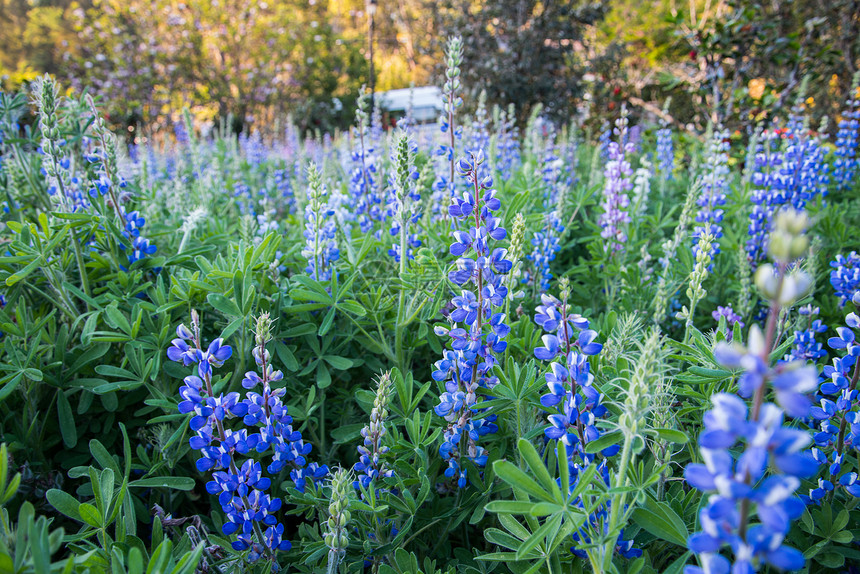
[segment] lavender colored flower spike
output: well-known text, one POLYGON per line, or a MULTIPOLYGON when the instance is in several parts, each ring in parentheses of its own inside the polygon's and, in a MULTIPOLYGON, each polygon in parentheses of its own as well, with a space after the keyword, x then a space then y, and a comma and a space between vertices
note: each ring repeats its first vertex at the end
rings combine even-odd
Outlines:
POLYGON ((672 130, 668 127, 664 127, 656 132, 657 139, 656 162, 657 169, 661 176, 666 180, 671 180, 673 176, 674 164, 674 148, 672 134, 672 130))
POLYGON ((749 217, 748 238, 745 246, 748 260, 753 268, 764 258, 767 246, 766 241, 771 228, 774 213, 782 204, 781 196, 775 191, 783 157, 777 148, 779 141, 778 135, 775 131, 771 130, 762 134, 754 155, 751 180, 752 188, 751 200, 753 207, 749 217))
POLYGON ((626 108, 622 108, 621 116, 616 122, 614 132, 618 141, 608 143, 608 160, 604 169, 605 182, 601 204, 602 213, 599 218, 599 223, 602 228, 601 237, 606 240, 605 251, 609 253, 614 253, 622 249, 627 238, 626 227, 631 220, 627 211, 630 201, 628 193, 632 187, 631 177, 632 169, 627 156, 633 153, 633 144, 626 142, 628 121, 626 108))
POLYGON ((481 167, 484 163, 484 154, 480 151, 458 161, 458 169, 469 185, 470 190, 455 198, 449 208, 449 215, 467 228, 454 230, 451 252, 457 255, 455 267, 448 275, 450 281, 464 290, 450 301, 454 309, 449 315, 451 328, 436 326, 437 335, 451 338, 450 348, 436 364, 432 377, 445 386, 434 412, 448 422, 439 451, 449 466, 445 473, 454 487, 463 488, 468 484, 464 458, 481 468, 487 463, 487 451, 477 443, 480 437, 496 432, 495 415, 474 416, 481 412, 477 389, 492 389, 499 380, 491 373, 497 361, 496 355, 506 349, 505 338, 510 330, 505 321, 505 314, 496 310, 503 306, 508 293, 502 277, 511 270, 511 262, 506 259, 506 249, 492 247, 493 243, 504 239, 507 235, 500 219, 493 214, 502 207, 492 186, 492 178, 481 174, 481 167))
POLYGON ((556 210, 552 210, 545 216, 545 225, 540 231, 536 231, 531 241, 534 249, 526 258, 534 263, 535 277, 535 283, 539 284, 540 292, 545 292, 549 289, 553 275, 550 269, 550 265, 561 248, 559 237, 565 230, 556 210))
POLYGON ((851 497, 860 497, 860 481, 857 473, 843 467, 844 457, 851 450, 860 447, 860 402, 857 388, 860 377, 860 345, 856 345, 856 332, 860 327, 860 319, 856 312, 860 307, 860 290, 851 297, 856 309, 845 317, 845 327, 837 327, 837 336, 830 338, 827 344, 841 355, 833 359, 832 364, 823 367, 820 379, 821 383, 815 398, 817 403, 811 410, 811 425, 815 446, 811 450, 811 454, 822 470, 816 486, 810 489, 804 500, 807 504, 820 504, 828 493, 844 492, 851 497))
POLYGON ((731 342, 732 336, 732 330, 736 322, 742 328, 745 326, 740 315, 734 312, 731 306, 718 306, 717 310, 712 312, 712 316, 715 321, 719 321, 721 317, 725 317, 728 329, 727 339, 731 342))
MULTIPOLYGON (((569 279, 563 276, 559 281, 561 299, 545 294, 541 294, 541 304, 535 309, 535 322, 547 333, 542 336, 542 346, 534 349, 535 358, 550 363, 545 377, 548 393, 541 397, 540 402, 547 411, 548 426, 544 431, 546 438, 562 441, 565 445, 569 458, 567 462, 570 475, 571 489, 575 489, 579 478, 589 465, 597 465, 597 471, 606 485, 610 484, 607 458, 617 455, 621 445, 609 445, 598 453, 587 453, 586 448, 589 443, 601 438, 604 432, 598 424, 609 412, 603 401, 604 397, 594 386, 594 376, 590 371, 589 357, 601 353, 603 346, 596 342, 597 333, 589 328, 589 320, 571 311, 568 302, 570 292, 569 279)), ((588 519, 589 528, 583 528, 572 535, 575 542, 587 544, 591 542, 588 531, 607 521, 612 506, 607 503, 591 509, 588 519)), ((641 555, 641 550, 633 547, 632 540, 625 540, 622 533, 616 545, 616 551, 623 556, 630 558, 641 555)), ((586 557, 585 551, 574 547, 573 553, 582 558, 586 557)), ((573 504, 582 508, 583 504, 578 498, 573 504)))

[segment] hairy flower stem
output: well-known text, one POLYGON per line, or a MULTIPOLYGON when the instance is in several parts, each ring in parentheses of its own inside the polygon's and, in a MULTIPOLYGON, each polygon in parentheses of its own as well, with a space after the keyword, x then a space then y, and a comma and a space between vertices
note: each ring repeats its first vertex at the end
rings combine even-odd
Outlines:
MULTIPOLYGON (((620 531, 619 516, 626 503, 627 492, 622 492, 619 497, 612 500, 608 530, 610 538, 610 543, 603 547, 603 558, 604 566, 601 572, 610 572, 612 568, 612 559, 620 531)), ((633 433, 625 433, 625 439, 622 448, 620 461, 617 474, 615 487, 620 489, 626 485, 627 479, 627 471, 632 453, 632 445, 634 437, 633 433)))
POLYGON ((407 246, 407 226, 405 220, 400 226, 400 256, 399 269, 400 287, 398 297, 397 323, 395 329, 395 354, 397 363, 402 372, 408 372, 403 345, 406 322, 404 317, 405 313, 405 289, 404 280, 406 272, 407 246))
MULTIPOLYGON (((765 329, 765 343, 763 347, 761 357, 765 365, 770 365, 770 355, 774 347, 777 321, 781 307, 779 300, 788 266, 785 262, 778 265, 779 280, 775 291, 776 295, 772 302, 765 329)), ((758 422, 760 412, 764 399, 767 382, 770 377, 766 374, 761 384, 756 390, 753 401, 753 408, 751 414, 751 422, 758 422)), ((744 498, 741 503, 740 512, 740 522, 738 532, 741 539, 746 541, 746 535, 749 518, 750 504, 750 498, 744 498)), ((744 476, 744 483, 749 485, 751 481, 751 476, 748 469, 744 476)))
MULTIPOLYGON (((91 296, 88 278, 84 265, 83 258, 78 239, 77 234, 74 228, 70 227, 70 232, 72 236, 72 243, 78 268, 82 289, 87 296, 91 296)), ((64 199, 67 199, 65 186, 62 177, 58 177, 57 181, 59 188, 59 192, 64 199)), ((54 171, 59 173, 60 167, 55 154, 51 155, 54 166, 54 171)), ((89 303, 84 302, 88 311, 89 309, 89 303)))

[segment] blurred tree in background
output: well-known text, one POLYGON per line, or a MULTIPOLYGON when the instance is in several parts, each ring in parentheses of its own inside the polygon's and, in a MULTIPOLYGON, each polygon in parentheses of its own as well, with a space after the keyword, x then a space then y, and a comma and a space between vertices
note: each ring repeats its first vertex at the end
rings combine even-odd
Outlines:
POLYGON ((475 2, 467 0, 449 0, 446 4, 449 27, 464 37, 464 81, 466 85, 486 86, 488 101, 502 105, 513 102, 523 118, 534 104, 541 103, 548 116, 565 121, 570 118, 583 91, 582 78, 586 55, 583 40, 587 30, 603 17, 607 7, 604 3, 582 0, 546 2, 539 0, 500 0, 475 2))
MULTIPOLYGON (((795 103, 793 93, 807 77, 807 103, 818 114, 836 115, 846 97, 860 57, 860 0, 767 0, 558 0, 378 0, 375 17, 374 50, 377 90, 440 83, 443 45, 449 35, 461 34, 465 44, 464 84, 468 107, 476 101, 471 86, 486 85, 490 103, 515 103, 522 119, 538 101, 550 117, 565 120, 577 109, 586 110, 595 124, 615 115, 622 101, 632 105, 633 112, 661 115, 664 102, 671 97, 667 118, 681 126, 701 126, 711 120, 737 126, 761 119, 765 108, 779 114, 795 103)), ((56 75, 77 90, 95 91, 111 104, 111 121, 164 127, 187 105, 200 121, 233 119, 235 130, 248 122, 277 127, 277 119, 291 112, 303 128, 327 130, 348 125, 356 92, 368 81, 368 18, 365 0, 186 0, 0 0, 0 85, 12 91, 44 71, 56 75)))

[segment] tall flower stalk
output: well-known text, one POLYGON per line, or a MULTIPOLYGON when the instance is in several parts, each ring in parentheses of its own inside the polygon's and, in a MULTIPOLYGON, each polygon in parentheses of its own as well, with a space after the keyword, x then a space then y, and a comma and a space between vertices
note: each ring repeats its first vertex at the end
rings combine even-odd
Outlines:
POLYGON ((703 285, 708 276, 712 258, 712 244, 713 236, 707 231, 698 238, 695 264, 689 278, 686 294, 689 301, 689 306, 684 306, 677 317, 685 321, 685 330, 684 343, 688 342, 694 322, 695 311, 699 302, 705 296, 706 292, 703 285))
POLYGON ((459 35, 448 39, 446 50, 446 80, 443 87, 444 108, 443 109, 444 115, 442 119, 440 129, 447 137, 447 141, 439 147, 438 154, 446 158, 449 165, 449 171, 448 176, 443 178, 438 187, 446 191, 449 196, 454 195, 455 186, 456 140, 462 137, 462 128, 456 124, 456 111, 463 103, 460 93, 460 68, 463 56, 463 43, 459 35))
POLYGON ((308 167, 308 202, 305 208, 305 230, 303 234, 306 241, 302 254, 309 261, 305 271, 314 279, 318 281, 328 281, 332 275, 332 265, 339 257, 339 251, 335 240, 336 228, 335 222, 330 219, 333 212, 326 200, 327 191, 320 172, 317 166, 312 163, 308 167))
POLYGON ((493 214, 501 208, 491 176, 480 173, 484 160, 480 151, 458 161, 458 170, 470 185, 470 190, 455 198, 449 209, 450 217, 466 225, 466 230, 453 230, 450 251, 456 258, 455 269, 448 274, 450 282, 465 288, 451 302, 453 308, 448 317, 452 324, 450 328, 439 326, 435 328, 436 335, 451 338, 451 347, 435 365, 433 379, 445 385, 435 412, 448 422, 440 450, 441 457, 449 463, 445 474, 461 489, 468 483, 462 458, 468 458, 480 469, 487 463, 487 452, 476 443, 480 437, 496 431, 495 415, 475 417, 480 407, 477 391, 481 388, 491 390, 499 381, 491 372, 497 361, 496 355, 504 352, 507 345, 504 339, 510 331, 504 313, 494 310, 503 307, 508 292, 502 277, 512 269, 505 248, 491 248, 492 242, 504 240, 507 235, 501 220, 493 214))
POLYGON ((624 248, 627 238, 627 225, 631 220, 627 211, 630 201, 628 193, 632 187, 631 176, 633 172, 627 156, 633 153, 633 144, 627 141, 628 121, 626 108, 622 108, 621 116, 615 123, 615 127, 613 131, 617 141, 608 142, 607 149, 608 158, 604 171, 605 181, 601 206, 602 212, 599 218, 599 223, 602 228, 601 237, 605 240, 604 249, 608 254, 613 255, 624 248))
MULTIPOLYGON (((69 213, 88 210, 89 203, 79 190, 75 190, 73 182, 77 179, 72 176, 71 159, 64 149, 66 142, 60 135, 58 112, 60 101, 59 88, 50 76, 46 75, 37 82, 37 101, 39 113, 39 126, 42 137, 41 148, 44 158, 42 163, 49 185, 48 193, 57 204, 58 208, 69 213)), ((75 228, 71 227, 72 244, 81 283, 81 287, 85 294, 90 295, 89 281, 80 245, 75 228)))
POLYGON ((420 199, 415 183, 420 175, 414 166, 415 146, 405 131, 399 134, 394 154, 395 172, 393 179, 393 189, 392 208, 393 212, 391 234, 399 236, 399 242, 389 253, 393 252, 399 264, 399 274, 401 285, 398 296, 397 319, 395 330, 395 352, 398 364, 402 369, 406 370, 403 342, 405 331, 407 325, 405 281, 408 260, 413 258, 412 248, 422 245, 416 234, 409 232, 421 214, 417 204, 420 199))
POLYGON ((675 229, 671 240, 667 240, 663 245, 663 255, 659 261, 661 270, 654 302, 654 322, 659 325, 666 317, 668 302, 671 295, 669 288, 669 284, 671 280, 671 266, 674 261, 678 248, 685 239, 687 234, 687 229, 691 221, 697 193, 697 188, 693 186, 688 190, 685 202, 682 208, 678 224, 675 229))

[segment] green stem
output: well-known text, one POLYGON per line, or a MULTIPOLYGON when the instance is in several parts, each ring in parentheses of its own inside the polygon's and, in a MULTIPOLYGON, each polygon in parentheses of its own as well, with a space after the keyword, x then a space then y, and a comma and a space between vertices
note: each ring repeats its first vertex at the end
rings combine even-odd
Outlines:
MULTIPOLYGON (((603 555, 605 571, 610 571, 615 546, 618 538, 618 534, 614 532, 617 527, 620 514, 626 502, 626 492, 623 492, 613 497, 608 531, 610 536, 609 541, 603 555)), ((616 476, 616 489, 625 486, 627 479, 627 469, 631 457, 632 441, 632 434, 627 432, 622 450, 618 472, 616 476)))
POLYGON ((401 372, 407 372, 407 367, 404 354, 403 341, 405 329, 405 323, 404 319, 405 311, 405 290, 404 279, 406 272, 406 262, 407 256, 406 252, 407 240, 407 219, 403 217, 400 226, 400 253, 399 276, 400 282, 398 300, 397 321, 395 329, 395 347, 396 361, 401 372))
MULTIPOLYGON (((80 277, 82 290, 87 296, 91 296, 87 272, 86 271, 80 246, 76 232, 73 228, 71 228, 72 240, 79 273, 80 277)), ((87 309, 89 309, 89 305, 87 303, 87 309)))

